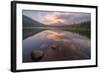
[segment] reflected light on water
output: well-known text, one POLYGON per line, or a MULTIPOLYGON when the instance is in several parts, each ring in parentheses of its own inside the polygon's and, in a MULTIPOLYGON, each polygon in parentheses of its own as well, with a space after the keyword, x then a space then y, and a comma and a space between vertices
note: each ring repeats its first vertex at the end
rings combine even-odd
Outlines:
MULTIPOLYGON (((38 33, 23 40, 23 54, 24 62, 29 62, 29 61, 33 62, 32 61, 30 58, 30 53, 33 51, 37 51, 35 50, 41 51, 45 54, 44 55, 41 60, 41 61, 56 60, 62 60, 66 59, 64 60, 79 59, 89 59, 90 57, 90 47, 91 49, 90 45, 91 47, 90 43, 90 39, 84 36, 80 35, 79 34, 67 31, 57 30, 45 30, 43 31, 38 33)), ((38 55, 37 53, 36 57, 38 55)))

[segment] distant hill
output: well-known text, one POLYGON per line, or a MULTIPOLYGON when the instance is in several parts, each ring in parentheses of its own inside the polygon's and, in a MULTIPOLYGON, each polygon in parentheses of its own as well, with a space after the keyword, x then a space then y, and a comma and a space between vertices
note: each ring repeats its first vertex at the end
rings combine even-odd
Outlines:
POLYGON ((23 16, 23 27, 39 27, 43 26, 43 24, 32 19, 24 15, 23 16))
POLYGON ((80 23, 80 27, 91 28, 91 21, 86 21, 88 22, 84 22, 80 23))
POLYGON ((91 27, 91 22, 89 21, 87 21, 76 24, 65 25, 59 26, 55 25, 55 26, 46 25, 32 19, 24 15, 23 16, 23 27, 52 27, 65 28, 86 28, 90 29, 91 27))
POLYGON ((50 27, 63 28, 79 28, 77 29, 81 28, 90 29, 91 27, 91 21, 84 21, 86 22, 82 22, 77 24, 72 24, 59 26, 54 25, 56 26, 44 25, 46 27, 50 27))
POLYGON ((69 27, 78 28, 83 28, 88 29, 86 28, 90 29, 91 27, 91 21, 85 21, 87 22, 83 22, 76 24, 69 25, 69 27))

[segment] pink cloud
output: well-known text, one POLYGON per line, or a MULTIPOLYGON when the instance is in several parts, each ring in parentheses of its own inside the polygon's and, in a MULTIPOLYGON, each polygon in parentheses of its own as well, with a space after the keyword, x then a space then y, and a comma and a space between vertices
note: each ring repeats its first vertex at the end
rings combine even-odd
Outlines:
MULTIPOLYGON (((65 13, 55 12, 50 13, 52 14, 47 14, 44 16, 43 17, 43 22, 44 20, 45 24, 50 25, 59 24, 57 23, 62 23, 66 22, 65 19, 60 18, 61 15, 65 15, 65 13)), ((66 14, 67 14, 67 13, 66 12, 66 14)))

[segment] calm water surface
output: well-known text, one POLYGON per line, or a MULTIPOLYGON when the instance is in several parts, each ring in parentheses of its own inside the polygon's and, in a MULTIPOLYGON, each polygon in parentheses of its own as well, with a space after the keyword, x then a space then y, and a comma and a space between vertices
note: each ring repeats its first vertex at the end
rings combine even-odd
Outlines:
POLYGON ((80 33, 77 33, 69 31, 54 29, 48 29, 50 30, 44 29, 46 30, 42 29, 33 29, 35 28, 31 29, 27 28, 28 29, 24 29, 23 40, 22 45, 23 43, 23 62, 27 62, 42 61, 53 61, 68 60, 79 60, 90 59, 91 57, 90 53, 91 49, 90 45, 91 41, 87 36, 79 34, 80 33))

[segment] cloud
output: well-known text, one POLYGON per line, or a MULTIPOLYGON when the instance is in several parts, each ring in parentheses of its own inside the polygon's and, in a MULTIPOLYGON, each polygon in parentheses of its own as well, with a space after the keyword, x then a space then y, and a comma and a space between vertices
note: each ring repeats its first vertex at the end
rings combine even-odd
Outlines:
POLYGON ((46 13, 46 14, 42 16, 42 20, 44 24, 49 25, 67 25, 75 23, 80 23, 78 22, 86 21, 90 20, 90 14, 85 13, 81 13, 69 12, 71 13, 67 12, 68 13, 62 12, 48 12, 50 13, 46 13))
POLYGON ((50 14, 48 14, 43 17, 43 22, 44 20, 45 24, 50 25, 48 24, 53 24, 64 23, 66 21, 63 19, 59 17, 62 15, 62 14, 58 12, 53 12, 50 14))
POLYGON ((76 23, 78 23, 91 20, 91 14, 90 13, 86 13, 72 12, 64 12, 58 11, 60 12, 52 11, 39 11, 29 10, 31 11, 27 10, 25 10, 24 9, 23 14, 33 19, 34 20, 35 20, 42 23, 46 25, 59 25, 57 26, 64 25, 68 25, 76 23))

